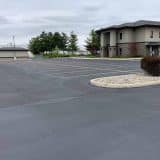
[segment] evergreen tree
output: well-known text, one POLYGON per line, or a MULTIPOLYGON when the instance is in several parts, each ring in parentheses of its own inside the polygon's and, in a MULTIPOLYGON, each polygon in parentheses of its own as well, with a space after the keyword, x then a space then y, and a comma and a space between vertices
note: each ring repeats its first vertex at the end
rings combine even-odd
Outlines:
POLYGON ((63 47, 62 37, 60 33, 59 32, 55 32, 53 36, 53 38, 54 48, 58 47, 60 49, 64 48, 63 47))
POLYGON ((73 30, 70 35, 68 47, 69 50, 73 52, 78 50, 78 44, 77 46, 78 40, 77 36, 78 35, 74 34, 73 30))
POLYGON ((100 42, 99 37, 95 31, 93 30, 95 29, 91 30, 90 34, 86 41, 86 46, 85 46, 87 51, 91 52, 92 55, 96 55, 100 48, 100 42))
POLYGON ((62 50, 65 51, 66 51, 68 46, 69 40, 69 38, 66 33, 63 33, 61 34, 62 38, 62 50))

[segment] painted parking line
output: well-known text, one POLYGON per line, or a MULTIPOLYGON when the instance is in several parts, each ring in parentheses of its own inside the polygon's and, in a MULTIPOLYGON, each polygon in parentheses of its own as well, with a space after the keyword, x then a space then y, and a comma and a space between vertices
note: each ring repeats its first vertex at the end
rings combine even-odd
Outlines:
POLYGON ((60 76, 56 75, 56 76, 52 74, 46 74, 49 76, 54 78, 54 77, 58 78, 56 77, 61 78, 70 78, 68 79, 73 78, 87 77, 92 76, 96 76, 100 75, 98 76, 103 75, 110 76, 110 74, 118 74, 116 75, 123 74, 133 74, 136 72, 128 71, 111 71, 109 72, 105 72, 93 73, 85 74, 73 75, 69 75, 69 74, 64 76, 58 75, 60 76))
MULTIPOLYGON (((100 68, 96 66, 80 66, 76 65, 77 68, 78 67, 82 69, 90 69, 99 70, 106 71, 104 70, 108 71, 111 69, 107 67, 109 66, 105 66, 108 68, 100 68)), ((57 64, 57 66, 60 65, 58 66, 70 67, 74 68, 75 66, 73 65, 67 65, 61 64, 57 64)))
POLYGON ((63 79, 67 79, 68 77, 67 76, 59 75, 55 75, 44 72, 41 72, 37 73, 37 74, 44 77, 46 76, 46 78, 58 78, 59 80, 59 78, 63 79))
MULTIPOLYGON (((58 66, 74 67, 89 68, 98 68, 97 65, 99 64, 95 65, 86 65, 88 66, 84 65, 86 66, 77 63, 76 62, 74 66, 72 62, 72 64, 69 64, 67 61, 67 64, 63 64, 59 63, 55 62, 57 63, 53 62, 55 63, 45 62, 35 62, 37 63, 49 66, 55 66, 53 65, 58 66)), ((99 66, 101 67, 123 67, 125 66, 117 65, 108 64, 104 65, 99 66)), ((100 68, 98 69, 102 69, 104 68, 100 68)))
POLYGON ((57 74, 55 75, 59 74, 57 75, 68 74, 80 73, 83 72, 81 73, 88 72, 94 72, 102 70, 103 71, 107 71, 106 73, 111 71, 122 72, 135 72, 138 70, 120 70, 119 68, 109 69, 89 68, 90 69, 86 68, 88 69, 84 68, 74 68, 74 71, 72 66, 72 69, 71 67, 67 68, 63 68, 59 67, 61 68, 58 67, 55 71, 55 68, 46 68, 43 70, 36 71, 37 73, 48 72, 50 74, 57 74))
POLYGON ((66 66, 70 67, 68 66, 75 67, 88 68, 96 68, 101 69, 114 68, 121 68, 125 66, 117 65, 110 65, 112 66, 108 65, 104 65, 106 66, 98 65, 100 66, 96 65, 88 65, 74 64, 76 65, 70 64, 57 64, 57 65, 62 66, 66 66))
MULTIPOLYGON (((72 78, 86 77, 95 75, 99 75, 102 74, 100 75, 105 74, 109 74, 109 73, 96 73, 92 74, 86 74, 82 75, 68 76, 70 75, 66 76, 56 76, 56 79, 57 78, 61 78, 68 79, 69 77, 69 79, 72 78)), ((50 74, 48 75, 47 73, 48 76, 52 78, 54 78, 55 76, 54 75, 50 74)), ((110 72, 110 74, 112 73, 117 73, 115 72, 110 72)))
POLYGON ((69 78, 77 78, 84 77, 95 76, 102 75, 111 76, 108 74, 120 73, 118 72, 107 72, 109 73, 104 72, 106 73, 101 73, 87 74, 79 75, 73 76, 69 76, 69 78))
MULTIPOLYGON (((62 70, 67 71, 68 71, 72 69, 73 71, 73 69, 76 70, 84 70, 85 72, 86 68, 84 68, 76 67, 77 68, 69 67, 65 68, 67 67, 63 68, 65 67, 58 67, 56 68, 47 68, 49 69, 45 68, 49 71, 56 71, 54 72, 59 71, 64 71, 62 70)), ((88 70, 94 70, 92 69, 94 68, 90 69, 88 70)))
MULTIPOLYGON (((83 65, 79 65, 63 64, 59 64, 64 62, 62 60, 60 63, 42 62, 38 62, 38 63, 34 61, 30 62, 35 64, 35 68, 34 69, 37 74, 40 74, 48 76, 53 78, 66 78, 70 77, 70 78, 87 76, 103 74, 118 73, 126 73, 137 72, 137 70, 126 70, 120 69, 123 67, 124 69, 124 66, 118 65, 110 65, 112 64, 107 65, 107 63, 104 67, 106 68, 102 68, 101 69, 102 65, 98 66, 98 63, 96 66, 91 64, 91 65, 86 66, 85 64, 83 65), (83 72, 92 72, 92 73, 86 74, 83 72), (69 75, 71 74, 75 74, 78 73, 80 74, 78 75, 69 75), (100 71, 97 73, 93 73, 95 71, 100 71), (70 71, 70 69, 74 69, 74 71, 70 71), (54 72, 52 73, 46 73, 48 72, 54 72), (64 76, 63 74, 69 74, 64 76), (81 75, 80 73, 81 71, 82 73, 81 75), (102 72, 102 73, 100 72, 101 70, 102 72), (61 71, 64 70, 66 71, 61 71), (39 65, 40 64, 42 65, 39 65)), ((67 61, 64 63, 68 63, 67 61)))
MULTIPOLYGON (((93 70, 105 71, 116 70, 114 69, 125 70, 127 67, 128 69, 128 66, 124 67, 124 66, 117 65, 113 65, 115 66, 113 67, 106 65, 105 68, 100 68, 103 66, 97 67, 99 66, 92 66, 94 65, 90 66, 76 65, 62 64, 55 64, 57 65, 50 64, 52 65, 49 65, 51 67, 51 71, 53 67, 53 71, 54 69, 58 71, 56 72, 63 70, 63 69, 65 70, 73 68, 71 69, 75 68, 73 69, 84 69, 84 70, 88 69, 93 70), (54 65, 56 66, 54 68, 54 65)), ((48 65, 47 65, 46 67, 48 67, 48 65)))
MULTIPOLYGON (((66 70, 75 69, 75 71, 78 70, 84 70, 84 72, 87 68, 87 70, 91 70, 95 71, 93 70, 104 71, 109 71, 114 69, 106 68, 91 67, 87 66, 89 67, 84 66, 86 67, 82 66, 78 66, 70 65, 65 65, 59 64, 61 65, 56 65, 56 67, 51 66, 53 67, 52 68, 48 68, 46 67, 41 69, 48 71, 59 72, 63 71, 61 70, 66 70), (60 67, 57 67, 58 66, 60 67)), ((117 69, 121 69, 119 68, 114 68, 117 69)))
POLYGON ((53 73, 58 74, 74 74, 79 73, 83 72, 81 73, 88 72, 96 72, 93 70, 73 70, 75 71, 62 72, 59 73, 55 72, 57 73, 53 72, 53 73))
POLYGON ((53 75, 57 75, 55 76, 60 75, 69 74, 67 75, 71 74, 75 74, 78 73, 78 74, 86 72, 93 72, 93 70, 79 70, 71 71, 65 72, 67 71, 64 72, 59 70, 59 71, 54 72, 50 71, 36 71, 36 73, 41 74, 45 73, 43 74, 53 75))
MULTIPOLYGON (((95 74, 93 73, 97 71, 95 70, 82 70, 80 71, 72 71, 57 73, 52 73, 55 74, 69 74, 67 75, 73 74, 77 74, 75 73, 81 74, 79 73, 85 74, 85 72, 92 72, 88 74, 95 74)), ((127 71, 123 70, 109 70, 106 72, 105 73, 115 72, 120 73, 128 73, 133 72, 131 73, 136 72, 138 71, 134 70, 125 70, 127 71)), ((101 73, 100 71, 99 73, 101 73)), ((102 73, 104 73, 103 71, 102 73)))
MULTIPOLYGON (((108 66, 108 64, 104 66, 100 65, 101 66, 93 65, 95 66, 91 65, 84 66, 82 65, 75 65, 67 64, 63 64, 57 63, 59 64, 44 62, 38 62, 38 63, 39 64, 45 64, 45 67, 41 66, 39 66, 35 65, 35 66, 35 69, 51 70, 56 71, 60 71, 62 69, 63 71, 63 69, 67 70, 68 69, 83 70, 89 69, 90 70, 104 70, 102 71, 107 70, 105 71, 113 70, 117 69, 122 70, 127 68, 127 65, 125 68, 124 65, 111 65, 109 64, 108 66), (103 68, 100 67, 105 67, 103 68), (39 68, 40 67, 42 68, 39 68)), ((35 61, 34 60, 34 64, 35 64, 37 63, 37 62, 35 63, 35 61)), ((26 67, 28 67, 27 65, 26 67)), ((32 62, 33 64, 33 61, 32 62)))
MULTIPOLYGON (((96 71, 101 69, 91 68, 81 68, 83 67, 75 68, 71 67, 67 68, 59 68, 59 67, 56 69, 52 68, 54 69, 51 68, 47 69, 46 67, 46 71, 47 71, 51 72, 49 71, 58 72, 68 73, 75 72, 80 72, 85 71, 83 72, 90 71, 96 71)), ((104 71, 109 71, 112 69, 103 69, 103 71, 106 70, 104 71)))
POLYGON ((61 68, 58 70, 52 70, 52 68, 48 69, 46 68, 44 69, 43 67, 43 70, 37 70, 35 69, 36 74, 39 74, 48 76, 56 78, 60 78, 75 77, 85 76, 94 75, 101 74, 101 73, 103 74, 114 73, 112 72, 117 73, 130 73, 139 72, 136 70, 127 70, 111 69, 105 69, 101 70, 106 72, 101 72, 95 73, 93 72, 100 71, 100 69, 94 68, 89 69, 79 68, 71 71, 68 69, 73 69, 73 66, 72 68, 70 67, 65 71, 63 71, 61 70, 65 68, 61 68), (76 74, 76 73, 80 75, 76 75, 72 76, 71 74, 76 74), (86 72, 90 72, 89 74, 85 74, 86 72), (67 74, 69 75, 64 75, 67 74))

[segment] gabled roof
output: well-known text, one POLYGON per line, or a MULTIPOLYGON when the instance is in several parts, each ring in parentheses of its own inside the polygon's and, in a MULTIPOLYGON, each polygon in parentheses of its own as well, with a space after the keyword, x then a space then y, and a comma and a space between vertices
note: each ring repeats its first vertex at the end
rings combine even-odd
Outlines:
POLYGON ((2 47, 1 46, 0 51, 28 51, 28 49, 19 47, 2 47))
POLYGON ((142 27, 149 26, 160 27, 160 22, 156 21, 151 21, 142 20, 138 21, 129 23, 125 23, 123 24, 110 26, 105 28, 100 28, 102 29, 97 30, 97 32, 101 32, 112 29, 118 29, 129 28, 133 28, 142 27))

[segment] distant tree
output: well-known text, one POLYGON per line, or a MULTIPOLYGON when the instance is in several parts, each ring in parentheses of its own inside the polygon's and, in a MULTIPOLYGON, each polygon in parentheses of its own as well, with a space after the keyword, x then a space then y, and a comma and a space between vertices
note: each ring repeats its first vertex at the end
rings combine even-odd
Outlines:
POLYGON ((41 53, 42 52, 46 51, 50 51, 51 50, 50 46, 50 42, 48 37, 48 33, 44 32, 42 32, 39 37, 39 41, 41 45, 40 48, 41 53))
POLYGON ((41 45, 38 37, 34 38, 32 38, 29 44, 29 48, 32 53, 36 54, 40 54, 41 50, 40 52, 40 45, 41 45))
POLYGON ((51 32, 49 32, 47 36, 48 41, 48 45, 47 45, 48 47, 47 51, 52 51, 55 46, 53 38, 53 33, 51 32))
POLYGON ((74 34, 73 30, 70 35, 69 40, 68 49, 73 52, 78 50, 78 45, 77 42, 78 44, 78 39, 76 34, 74 34))
POLYGON ((66 51, 68 46, 69 40, 69 38, 66 33, 61 33, 62 39, 62 50, 65 51, 66 51))
POLYGON ((53 36, 53 38, 54 48, 58 47, 60 49, 64 48, 63 47, 62 37, 60 33, 59 32, 55 32, 53 36))
POLYGON ((29 43, 29 48, 32 53, 37 54, 43 53, 45 51, 51 51, 52 49, 52 45, 51 45, 52 43, 46 32, 42 32, 40 35, 34 38, 33 37, 29 43))
POLYGON ((47 32, 42 32, 39 36, 32 38, 29 43, 29 48, 32 53, 37 54, 44 53, 46 51, 51 51, 55 49, 56 48, 60 48, 58 49, 64 51, 68 49, 68 48, 72 51, 76 51, 78 47, 77 46, 77 42, 78 40, 76 35, 72 32, 69 38, 66 33, 61 33, 57 32, 53 33, 51 32, 45 33, 47 32))
POLYGON ((85 46, 87 51, 91 52, 92 55, 96 55, 100 48, 100 41, 99 37, 95 31, 94 28, 93 31, 92 29, 89 35, 89 36, 86 41, 86 45, 85 46))
POLYGON ((60 49, 56 46, 54 50, 53 49, 53 54, 54 54, 58 55, 60 50, 58 50, 60 49))

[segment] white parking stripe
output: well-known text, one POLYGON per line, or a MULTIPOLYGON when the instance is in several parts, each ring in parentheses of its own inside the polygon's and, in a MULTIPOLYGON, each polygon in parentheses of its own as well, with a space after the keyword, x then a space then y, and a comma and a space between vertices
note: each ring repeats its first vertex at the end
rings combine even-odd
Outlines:
POLYGON ((107 74, 118 73, 120 72, 106 72, 108 73, 104 72, 106 73, 101 73, 87 74, 79 75, 73 76, 69 76, 69 78, 74 78, 85 77, 92 76, 101 75, 105 75, 110 76, 107 74))
MULTIPOLYGON (((56 61, 54 62, 48 61, 44 62, 32 61, 30 62, 34 63, 34 71, 38 74, 53 78, 74 78, 91 76, 106 75, 114 73, 120 74, 124 73, 131 73, 136 72, 138 71, 134 69, 124 70, 127 69, 127 65, 126 68, 122 65, 107 64, 107 62, 106 65, 97 64, 96 66, 93 64, 87 65, 87 67, 85 63, 80 64, 75 61, 71 64, 68 64, 72 62, 65 61, 64 63, 68 63, 66 64, 63 64, 63 62, 63 61, 56 61), (89 72, 88 74, 85 72, 89 72), (94 72, 98 71, 97 72, 97 73, 94 72), (105 68, 102 68, 103 67, 105 68)), ((25 62, 26 67, 30 68, 28 64, 28 67, 25 62)))
POLYGON ((63 64, 58 64, 60 63, 56 64, 54 63, 50 65, 49 63, 49 65, 45 63, 45 65, 47 65, 46 67, 50 66, 50 67, 52 66, 51 70, 53 67, 53 69, 57 69, 58 72, 60 68, 60 70, 61 72, 61 69, 65 69, 65 70, 73 68, 71 69, 85 69, 83 70, 88 69, 93 70, 108 71, 117 69, 122 70, 127 68, 128 68, 126 65, 126 68, 125 67, 125 66, 118 65, 109 65, 111 64, 104 66, 106 68, 101 68, 102 66, 99 67, 91 65, 89 66, 77 65, 63 64), (55 64, 55 68, 54 66, 55 64))
MULTIPOLYGON (((49 66, 51 65, 54 66, 54 65, 57 66, 62 66, 66 67, 64 66, 68 67, 66 66, 70 67, 74 67, 87 68, 91 68, 104 69, 102 68, 98 68, 97 66, 93 65, 86 65, 88 66, 79 65, 78 63, 74 65, 73 66, 73 62, 72 64, 66 63, 68 64, 60 64, 63 62, 58 63, 56 62, 52 63, 40 62, 35 62, 38 63, 49 66)), ((125 66, 117 65, 107 64, 102 66, 101 64, 100 67, 116 67, 120 68, 125 66)))
MULTIPOLYGON (((107 67, 107 68, 99 68, 99 67, 87 67, 87 66, 78 66, 78 65, 77 66, 74 66, 74 65, 65 65, 63 64, 63 65, 56 64, 60 66, 72 67, 72 70, 74 67, 78 67, 82 69, 94 69, 94 70, 102 70, 102 71, 105 71, 105 70, 108 71, 112 69, 110 69, 107 67), (108 69, 107 69, 108 68, 108 69)), ((120 68, 119 69, 120 69, 120 68)))

